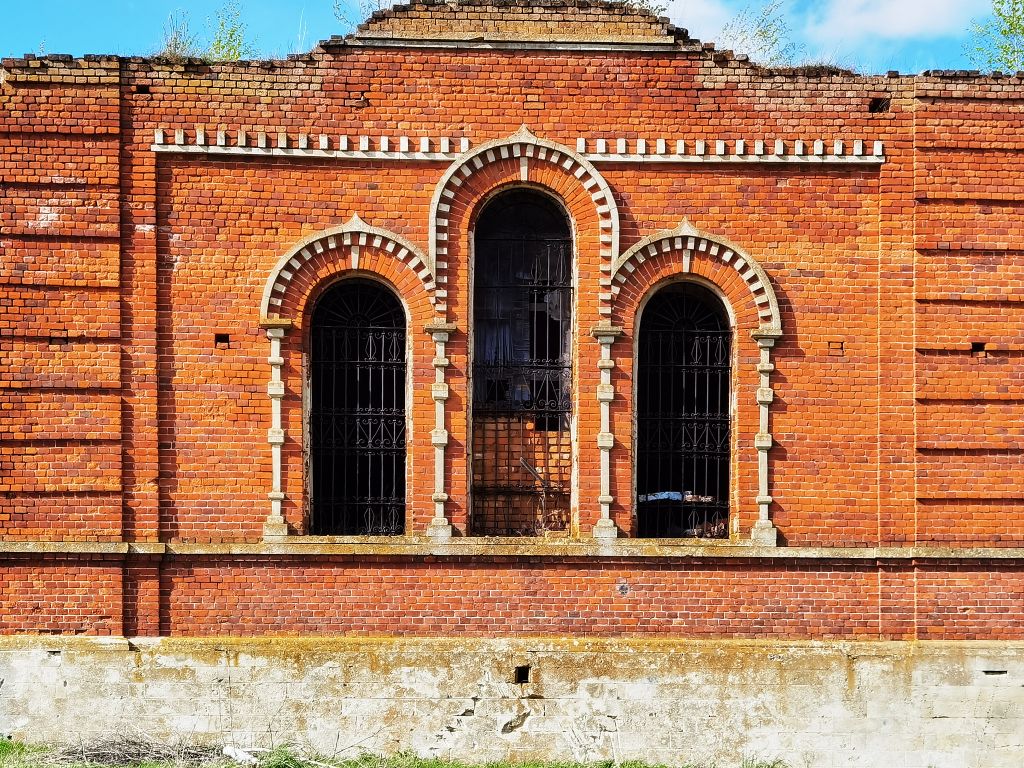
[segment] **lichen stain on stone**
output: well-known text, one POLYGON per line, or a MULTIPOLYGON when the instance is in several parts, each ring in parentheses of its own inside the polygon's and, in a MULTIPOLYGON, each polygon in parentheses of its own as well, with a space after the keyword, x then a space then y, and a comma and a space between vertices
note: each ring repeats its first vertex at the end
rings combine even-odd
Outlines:
POLYGON ((107 647, 89 640, 0 643, 0 717, 19 738, 50 741, 76 740, 105 733, 128 717, 158 738, 185 734, 217 745, 229 737, 241 746, 267 746, 269 741, 298 740, 328 754, 411 750, 421 755, 482 761, 510 759, 638 760, 675 763, 713 758, 724 764, 754 752, 807 756, 811 764, 825 764, 839 743, 866 743, 860 766, 889 754, 900 743, 926 737, 955 742, 959 737, 936 727, 937 716, 960 707, 967 734, 1024 727, 1024 644, 916 643, 765 643, 529 638, 525 639, 305 638, 259 639, 142 639, 107 647), (528 664, 530 682, 514 683, 514 669, 528 664), (888 723, 882 736, 876 724, 888 723))

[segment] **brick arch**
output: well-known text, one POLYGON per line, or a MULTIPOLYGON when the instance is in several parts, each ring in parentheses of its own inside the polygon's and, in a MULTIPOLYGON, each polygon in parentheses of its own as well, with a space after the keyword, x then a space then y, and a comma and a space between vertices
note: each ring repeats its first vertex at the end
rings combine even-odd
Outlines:
POLYGON ((309 297, 325 280, 342 273, 355 270, 377 274, 387 279, 395 288, 413 316, 418 315, 413 306, 419 302, 437 303, 435 280, 421 250, 396 234, 367 225, 356 215, 345 225, 318 233, 300 242, 278 261, 271 273, 265 286, 261 302, 261 317, 270 320, 288 319, 300 324, 309 297))
MULTIPOLYGON (((611 269, 617 253, 618 213, 606 183, 585 159, 558 144, 538 139, 524 129, 510 138, 484 145, 454 164, 436 188, 432 223, 436 237, 431 245, 436 249, 437 311, 451 325, 453 335, 446 349, 450 398, 446 403, 445 419, 461 427, 451 433, 443 476, 450 479, 447 507, 450 522, 458 530, 469 530, 470 479, 465 470, 470 460, 465 416, 468 412, 471 373, 473 242, 475 218, 486 203, 498 192, 519 186, 533 188, 558 200, 572 222, 576 292, 573 360, 584 359, 587 331, 611 316, 611 269)), ((574 412, 580 414, 576 445, 578 466, 588 466, 597 461, 597 422, 586 415, 593 399, 585 389, 587 373, 574 363, 574 412)), ((597 497, 596 479, 589 473, 579 473, 575 501, 597 497)), ((590 514, 582 505, 577 505, 573 514, 590 514)))
MULTIPOLYGON (((537 137, 524 125, 518 132, 506 138, 488 142, 462 156, 450 166, 436 187, 431 204, 429 227, 431 238, 427 264, 442 286, 448 283, 450 243, 466 229, 468 223, 464 214, 482 200, 481 191, 488 194, 500 185, 516 182, 540 185, 558 193, 579 227, 582 219, 593 218, 597 228, 602 272, 606 279, 602 282, 607 287, 613 265, 618 257, 619 214, 611 189, 598 170, 583 156, 563 145, 537 137)), ((445 311, 444 301, 438 301, 438 312, 445 311)), ((604 291, 605 302, 611 295, 604 291)))
MULTIPOLYGON (((285 539, 291 530, 304 529, 303 506, 306 479, 300 437, 303 433, 303 415, 301 374, 304 334, 291 331, 302 328, 311 303, 325 286, 346 275, 367 275, 381 280, 393 290, 407 314, 410 330, 418 324, 429 326, 435 319, 436 292, 433 277, 422 252, 400 236, 368 225, 355 215, 346 225, 318 233, 297 244, 279 261, 270 274, 261 300, 261 317, 270 343, 268 395, 271 401, 270 422, 267 439, 271 449, 270 510, 264 526, 264 539, 273 540, 285 539)), ((413 430, 407 446, 409 469, 430 464, 432 447, 419 430, 413 430)), ((408 500, 408 521, 412 530, 422 526, 429 513, 429 501, 416 494, 408 500)), ((426 366, 425 358, 434 350, 414 342, 409 334, 410 366, 426 366)), ((429 408, 422 393, 414 392, 406 403, 412 414, 429 408)))
POLYGON ((615 314, 621 314, 632 303, 631 311, 635 312, 638 303, 618 300, 623 289, 634 296, 646 293, 655 281, 672 274, 696 274, 712 280, 736 303, 735 310, 740 315, 746 296, 751 300, 756 311, 756 330, 779 337, 782 327, 778 302, 768 275, 753 257, 724 238, 698 230, 685 219, 676 229, 662 232, 642 240, 620 256, 612 269, 612 292, 615 314), (739 295, 733 295, 729 288, 735 285, 743 285, 739 295))
MULTIPOLYGON (((737 331, 748 330, 757 348, 756 365, 744 370, 734 369, 734 376, 741 375, 755 391, 752 399, 741 397, 737 404, 738 459, 747 470, 734 480, 742 498, 749 498, 757 512, 756 517, 749 516, 744 504, 734 522, 740 529, 732 529, 755 545, 776 546, 777 534, 770 516, 770 451, 774 444, 770 429, 770 407, 775 398, 769 377, 775 368, 771 360, 771 352, 776 342, 783 334, 778 302, 767 273, 751 256, 725 239, 696 229, 685 219, 676 229, 659 233, 641 241, 622 254, 614 266, 612 274, 613 317, 622 327, 610 326, 605 332, 605 357, 610 359, 610 345, 620 332, 628 339, 635 339, 637 313, 645 298, 671 280, 696 276, 714 285, 723 295, 733 314, 737 331)), ((618 486, 632 487, 629 478, 619 477, 618 486)), ((623 442, 631 443, 631 432, 622 432, 623 442)), ((631 425, 631 417, 619 410, 617 414, 631 425)), ((606 450, 610 454, 613 445, 609 439, 606 450)), ((606 374, 606 384, 611 384, 612 378, 606 374)))

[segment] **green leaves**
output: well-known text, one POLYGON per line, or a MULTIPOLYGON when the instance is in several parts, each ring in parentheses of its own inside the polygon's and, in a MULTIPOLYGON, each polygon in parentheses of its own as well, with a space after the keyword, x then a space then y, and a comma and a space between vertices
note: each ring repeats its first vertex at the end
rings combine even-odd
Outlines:
POLYGON ((999 70, 1013 72, 1024 70, 1024 0, 992 0, 992 17, 983 23, 975 22, 972 28, 972 37, 966 48, 966 52, 971 61, 986 71, 999 70))
POLYGON ((207 19, 208 28, 212 26, 213 30, 209 45, 205 48, 201 45, 199 35, 191 31, 188 16, 179 11, 170 14, 164 28, 164 35, 160 50, 155 55, 161 58, 176 60, 191 58, 199 58, 211 61, 234 61, 255 56, 256 52, 251 42, 246 39, 246 27, 241 18, 241 9, 237 0, 227 0, 216 13, 214 20, 207 19))
POLYGON ((770 67, 793 66, 805 53, 803 47, 792 41, 791 30, 785 17, 786 0, 768 0, 759 7, 748 5, 724 26, 718 43, 720 48, 730 48, 738 53, 747 54, 753 61, 770 67))
POLYGON ((216 13, 216 27, 209 47, 204 57, 214 61, 233 61, 252 57, 255 53, 253 47, 246 39, 245 25, 241 20, 241 13, 237 0, 228 0, 216 13))

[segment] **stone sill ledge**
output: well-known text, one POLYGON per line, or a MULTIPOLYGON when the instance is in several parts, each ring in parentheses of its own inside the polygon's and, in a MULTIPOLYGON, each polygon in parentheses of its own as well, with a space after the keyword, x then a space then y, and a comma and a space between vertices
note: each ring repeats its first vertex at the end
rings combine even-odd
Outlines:
MULTIPOLYGON (((266 654, 282 657, 294 653, 324 655, 385 649, 391 652, 415 651, 464 653, 499 648, 509 652, 541 653, 548 652, 633 654, 644 653, 760 652, 773 655, 787 648, 816 655, 839 653, 853 659, 889 655, 949 654, 959 658, 966 649, 997 654, 995 659, 1006 659, 1008 654, 1024 653, 1024 640, 903 640, 776 638, 700 638, 671 636, 631 635, 608 637, 523 635, 488 637, 461 636, 457 638, 421 635, 325 635, 321 634, 234 636, 225 635, 189 636, 56 635, 20 633, 0 636, 0 653, 18 651, 139 652, 197 654, 216 662, 232 651, 255 656, 266 654)), ((241 666, 260 666, 260 659, 243 656, 233 662, 241 666)))
POLYGON ((893 560, 1024 560, 1024 547, 758 547, 745 542, 710 543, 693 540, 559 540, 529 541, 505 538, 457 539, 442 544, 425 537, 404 537, 385 542, 378 538, 291 537, 280 541, 256 543, 236 542, 210 543, 155 543, 42 541, 0 541, 0 555, 81 555, 253 557, 375 556, 444 558, 449 557, 580 558, 669 559, 851 560, 860 561, 893 560))

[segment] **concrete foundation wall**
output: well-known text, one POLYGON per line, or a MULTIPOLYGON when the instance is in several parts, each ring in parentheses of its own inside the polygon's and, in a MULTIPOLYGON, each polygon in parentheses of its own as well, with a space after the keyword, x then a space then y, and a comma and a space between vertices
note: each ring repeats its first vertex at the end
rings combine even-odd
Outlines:
POLYGON ((1024 643, 948 642, 797 642, 645 640, 305 638, 135 639, 0 637, 0 728, 15 738, 35 742, 77 741, 130 729, 155 737, 255 746, 294 741, 326 754, 406 751, 478 761, 505 758, 644 760, 671 763, 712 759, 725 766, 746 756, 783 757, 793 766, 900 766, 904 768, 1017 768, 1024 763, 1024 643))

